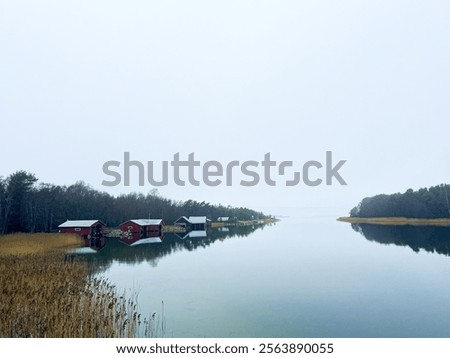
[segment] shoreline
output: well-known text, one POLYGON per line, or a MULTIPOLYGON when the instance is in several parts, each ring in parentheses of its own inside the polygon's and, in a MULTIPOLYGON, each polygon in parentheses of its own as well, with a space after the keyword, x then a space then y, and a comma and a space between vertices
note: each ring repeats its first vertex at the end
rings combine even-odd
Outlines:
MULTIPOLYGON (((219 222, 215 221, 210 224, 207 228, 211 228, 230 227, 238 227, 258 225, 269 225, 277 223, 280 219, 268 218, 257 220, 239 220, 235 222, 219 222)), ((185 233, 186 231, 185 227, 174 225, 164 225, 162 232, 163 234, 170 233, 185 233)), ((120 228, 116 227, 108 227, 105 232, 105 237, 120 237, 120 228)))
POLYGON ((366 218, 360 217, 340 217, 335 220, 342 222, 345 222, 353 224, 370 224, 383 225, 402 226, 406 225, 417 226, 443 226, 445 227, 450 226, 450 218, 438 218, 434 219, 420 218, 394 217, 370 217, 366 218))

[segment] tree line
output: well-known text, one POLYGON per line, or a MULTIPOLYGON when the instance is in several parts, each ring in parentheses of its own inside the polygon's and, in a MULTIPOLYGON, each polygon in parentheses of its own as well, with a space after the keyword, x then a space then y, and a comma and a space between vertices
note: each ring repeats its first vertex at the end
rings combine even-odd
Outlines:
POLYGON ((383 194, 365 198, 349 212, 351 217, 397 217, 420 218, 446 218, 450 217, 450 185, 446 184, 442 184, 428 188, 422 188, 418 190, 409 189, 403 193, 397 193, 389 195, 383 194))
POLYGON ((193 200, 179 201, 168 199, 161 196, 155 188, 147 194, 134 193, 115 196, 94 189, 85 183, 81 181, 69 186, 63 186, 46 183, 39 183, 38 179, 34 174, 21 170, 4 178, 0 177, 0 233, 23 232, 49 232, 56 231, 59 225, 67 220, 101 219, 107 226, 116 227, 121 223, 129 219, 150 218, 161 218, 169 225, 181 216, 206 216, 213 220, 221 216, 225 216, 241 220, 251 220, 255 218, 266 218, 264 214, 247 208, 218 205, 193 200))

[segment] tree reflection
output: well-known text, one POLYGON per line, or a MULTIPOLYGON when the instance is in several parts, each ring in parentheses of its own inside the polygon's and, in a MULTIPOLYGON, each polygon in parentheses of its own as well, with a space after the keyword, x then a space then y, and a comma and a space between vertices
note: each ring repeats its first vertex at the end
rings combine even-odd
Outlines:
POLYGON ((363 235, 367 240, 376 242, 387 245, 392 244, 399 246, 406 246, 417 252, 423 250, 427 252, 440 254, 450 256, 450 227, 426 226, 418 226, 404 225, 400 226, 392 225, 360 224, 352 224, 352 228, 363 235))

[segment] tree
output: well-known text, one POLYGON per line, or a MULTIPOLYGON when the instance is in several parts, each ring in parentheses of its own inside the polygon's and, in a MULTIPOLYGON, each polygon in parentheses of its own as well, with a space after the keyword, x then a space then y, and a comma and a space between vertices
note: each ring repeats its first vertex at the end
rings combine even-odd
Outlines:
POLYGON ((1 176, 0 178, 0 234, 4 232, 4 228, 5 224, 4 223, 5 217, 4 210, 5 212, 6 200, 6 182, 1 176))
POLYGON ((44 183, 37 184, 37 178, 32 174, 25 171, 18 171, 4 179, 0 178, 0 233, 5 233, 22 231, 27 232, 49 232, 57 230, 59 225, 66 220, 100 219, 109 226, 114 227, 129 219, 154 218, 162 218, 168 225, 182 215, 189 216, 199 215, 215 219, 220 216, 226 216, 243 220, 249 220, 253 218, 265 218, 264 214, 245 208, 235 208, 230 206, 214 205, 204 201, 189 200, 185 202, 167 199, 160 195, 157 190, 152 190, 148 194, 136 193, 125 194, 115 197, 105 192, 101 192, 80 181, 67 187, 44 183))
POLYGON ((389 195, 382 194, 371 197, 364 198, 359 204, 350 211, 351 217, 398 217, 421 218, 448 218, 450 215, 450 201, 448 193, 450 190, 450 186, 442 184, 428 188, 423 188, 416 191, 409 189, 404 193, 397 193, 389 195))
POLYGON ((24 209, 25 200, 28 199, 28 195, 31 191, 34 185, 38 179, 32 174, 25 171, 17 171, 9 176, 6 180, 5 201, 5 205, 3 213, 3 224, 2 233, 18 231, 26 231, 23 223, 26 219, 26 213, 24 209))

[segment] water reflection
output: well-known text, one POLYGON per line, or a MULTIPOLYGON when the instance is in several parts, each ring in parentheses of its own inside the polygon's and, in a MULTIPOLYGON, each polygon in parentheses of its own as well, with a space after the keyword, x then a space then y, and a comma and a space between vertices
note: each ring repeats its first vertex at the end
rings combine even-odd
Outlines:
POLYGON ((159 234, 161 235, 157 235, 144 238, 131 238, 123 237, 119 239, 119 241, 129 246, 133 246, 149 244, 160 244, 164 238, 164 234, 159 234))
POLYGON ((71 250, 70 252, 77 255, 94 254, 101 250, 105 245, 106 244, 106 240, 104 236, 99 237, 86 238, 82 240, 85 242, 83 247, 76 248, 71 250))
POLYGON ((175 233, 176 236, 183 240, 187 238, 196 238, 203 237, 201 238, 207 237, 207 233, 206 230, 195 230, 185 233, 175 233))
POLYGON ((367 224, 352 224, 352 228, 363 235, 367 240, 377 242, 383 244, 393 244, 399 246, 406 246, 417 252, 424 250, 428 252, 450 256, 450 227, 426 226, 414 226, 406 225, 402 226, 367 224))
POLYGON ((166 233, 159 236, 135 239, 133 238, 107 238, 104 247, 100 250, 96 251, 90 248, 89 252, 86 248, 75 249, 76 254, 83 255, 87 253, 97 253, 94 255, 86 255, 86 258, 93 273, 98 273, 107 270, 113 262, 132 264, 138 264, 142 262, 148 262, 151 266, 156 266, 159 260, 163 257, 179 251, 193 251, 199 248, 204 248, 213 244, 218 241, 222 241, 239 237, 245 237, 259 229, 263 229, 265 225, 258 225, 254 226, 232 226, 225 228, 214 228, 206 230, 198 230, 185 233, 166 233))

